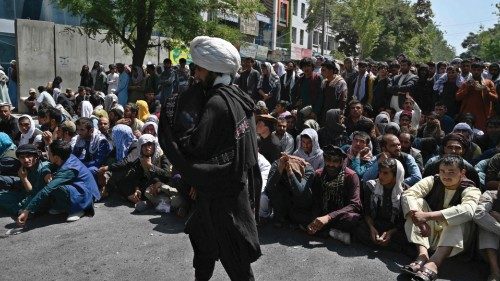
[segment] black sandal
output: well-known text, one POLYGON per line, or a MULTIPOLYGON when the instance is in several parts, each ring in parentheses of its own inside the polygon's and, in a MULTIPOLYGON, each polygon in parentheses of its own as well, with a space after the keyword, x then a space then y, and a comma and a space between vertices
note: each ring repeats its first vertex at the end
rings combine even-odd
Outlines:
POLYGON ((401 270, 403 273, 415 276, 417 273, 423 266, 426 262, 427 261, 420 260, 416 260, 411 263, 402 267, 401 270))
POLYGON ((424 267, 421 268, 412 279, 412 281, 433 281, 437 280, 437 277, 438 273, 424 266, 424 267))

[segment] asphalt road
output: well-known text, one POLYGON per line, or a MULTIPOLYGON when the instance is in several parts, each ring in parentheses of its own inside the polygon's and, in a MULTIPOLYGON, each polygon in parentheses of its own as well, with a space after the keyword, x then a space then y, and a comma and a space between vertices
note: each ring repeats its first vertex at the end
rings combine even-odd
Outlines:
MULTIPOLYGON (((192 267, 192 250, 187 236, 183 232, 183 221, 171 214, 158 214, 153 211, 148 211, 142 214, 131 214, 134 209, 123 205, 122 201, 112 200, 108 202, 96 204, 96 214, 93 218, 85 217, 75 223, 66 223, 64 215, 53 216, 44 215, 31 222, 28 231, 14 236, 0 236, 0 248, 2 259, 0 263, 0 280, 72 280, 194 280, 194 271, 192 267)), ((409 280, 403 276, 399 276, 399 266, 410 262, 410 258, 400 253, 373 250, 356 243, 348 247, 331 239, 311 238, 297 230, 277 229, 271 225, 265 225, 260 228, 260 238, 263 255, 253 266, 256 280, 409 280)), ((460 258, 453 258, 446 262, 440 272, 440 280, 487 280, 488 269, 485 263, 474 261, 468 262, 460 258)), ((15 225, 10 217, 0 214, 1 235, 15 225)), ((220 263, 217 263, 212 280, 229 280, 220 263)))

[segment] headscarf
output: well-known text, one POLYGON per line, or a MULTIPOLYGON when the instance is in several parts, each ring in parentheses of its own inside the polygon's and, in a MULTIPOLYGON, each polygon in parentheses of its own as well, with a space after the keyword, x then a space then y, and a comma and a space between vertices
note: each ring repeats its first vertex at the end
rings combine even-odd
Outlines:
POLYGON ((322 163, 323 159, 323 152, 319 145, 317 132, 313 129, 308 128, 303 130, 299 136, 299 141, 302 136, 307 136, 311 139, 312 143, 312 150, 310 154, 305 153, 299 142, 298 149, 292 154, 299 157, 303 159, 312 165, 315 170, 324 166, 317 163, 322 163))
POLYGON ((159 120, 157 116, 153 114, 149 114, 151 115, 146 119, 146 122, 153 122, 157 124, 158 124, 159 120))
POLYGON ((337 136, 345 131, 345 126, 339 123, 339 117, 343 114, 343 110, 339 109, 331 109, 326 112, 325 121, 325 126, 327 130, 326 131, 328 135, 333 135, 337 136))
POLYGON ((113 104, 118 102, 118 97, 114 94, 109 94, 105 96, 104 101, 104 109, 108 112, 113 108, 113 104))
MULTIPOLYGON (((269 62, 265 62, 264 64, 269 73, 269 84, 270 84, 272 88, 276 88, 276 84, 281 82, 280 81, 279 76, 275 73, 274 69, 269 62)), ((258 84, 257 88, 261 88, 263 83, 264 77, 264 76, 265 75, 261 74, 258 84)))
POLYGON ((149 111, 149 107, 146 101, 142 100, 138 100, 137 99, 136 104, 138 108, 138 116, 137 118, 142 121, 145 122, 146 120, 150 115, 149 111))
POLYGON ((116 161, 120 161, 126 157, 131 144, 134 141, 135 137, 133 134, 132 129, 128 126, 123 124, 119 124, 114 126, 112 130, 112 138, 116 152, 116 161))
POLYGON ((390 116, 387 112, 383 111, 375 117, 375 125, 376 125, 378 130, 381 135, 385 134, 385 132, 386 128, 390 121, 390 116))
POLYGON ((88 101, 84 100, 81 104, 81 110, 80 117, 85 117, 89 118, 91 117, 93 112, 93 108, 92 104, 88 101))
POLYGON ((285 67, 283 63, 281 62, 276 62, 274 65, 275 69, 274 69, 277 75, 280 77, 284 74, 286 73, 285 67))
POLYGON ((157 138, 158 136, 158 124, 154 122, 148 122, 144 123, 144 124, 141 129, 141 133, 144 133, 144 131, 148 126, 152 125, 154 128, 156 135, 157 138))
POLYGON ((192 60, 195 64, 213 72, 228 74, 235 74, 241 66, 241 59, 238 50, 229 42, 220 38, 204 36, 195 37, 190 44, 190 51, 192 60))
MULTIPOLYGON (((391 221, 394 222, 396 216, 398 215, 401 208, 401 204, 400 201, 402 192, 403 193, 404 189, 403 185, 404 181, 404 173, 405 173, 403 165, 398 160, 394 159, 397 165, 396 178, 396 182, 392 190, 391 198, 393 210, 392 209, 391 221)), ((371 211, 374 212, 377 210, 377 206, 382 205, 384 197, 383 194, 384 188, 378 180, 371 180, 367 182, 367 186, 370 190, 372 194, 370 200, 371 207, 371 211)), ((371 216, 375 217, 376 213, 371 216)))
MULTIPOLYGON (((30 139, 32 138, 36 128, 35 122, 34 121, 30 115, 22 115, 18 120, 22 118, 28 118, 28 119, 30 123, 30 129, 24 134, 25 133, 21 133, 21 137, 19 143, 19 145, 28 144, 30 139)), ((20 133, 21 131, 21 127, 20 129, 19 124, 18 122, 18 126, 20 133)))
POLYGON ((0 132, 0 158, 4 156, 5 152, 6 152, 10 149, 15 149, 15 145, 13 143, 11 139, 6 133, 2 132, 0 132))
POLYGON ((135 149, 131 152, 129 156, 127 156, 128 161, 134 161, 139 158, 142 154, 142 145, 146 144, 147 143, 154 143, 155 145, 155 151, 152 157, 152 162, 154 165, 159 167, 161 164, 161 156, 163 156, 163 152, 159 145, 157 137, 154 136, 150 134, 143 134, 138 140, 138 144, 137 149, 135 149))
POLYGON ((398 124, 394 122, 390 122, 386 125, 385 129, 385 133, 386 132, 391 129, 397 130, 398 133, 395 135, 399 135, 400 129, 401 131, 399 124, 398 124))

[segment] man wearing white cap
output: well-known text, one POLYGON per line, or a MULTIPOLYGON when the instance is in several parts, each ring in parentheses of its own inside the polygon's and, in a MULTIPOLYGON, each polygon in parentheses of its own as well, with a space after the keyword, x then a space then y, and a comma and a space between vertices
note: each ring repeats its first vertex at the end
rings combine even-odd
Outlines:
MULTIPOLYGON (((190 50, 195 69, 195 79, 201 82, 204 100, 201 104, 199 122, 182 138, 178 140, 174 139, 171 130, 175 132, 177 128, 168 126, 178 114, 183 114, 187 105, 180 103, 173 118, 162 108, 159 132, 159 141, 168 158, 182 176, 182 180, 191 187, 190 196, 194 201, 195 211, 186 224, 185 232, 189 234, 194 252, 193 264, 196 280, 209 280, 212 276, 216 260, 220 259, 231 280, 254 280, 253 273, 250 264, 258 259, 261 254, 254 214, 251 203, 259 202, 259 198, 254 198, 254 194, 260 194, 260 186, 257 192, 253 189, 253 169, 257 163, 257 148, 255 122, 253 115, 254 103, 252 99, 235 85, 231 85, 231 76, 239 69, 241 61, 239 54, 235 47, 223 39, 204 36, 198 36, 191 42, 190 50)), ((184 93, 192 95, 193 88, 184 93)))

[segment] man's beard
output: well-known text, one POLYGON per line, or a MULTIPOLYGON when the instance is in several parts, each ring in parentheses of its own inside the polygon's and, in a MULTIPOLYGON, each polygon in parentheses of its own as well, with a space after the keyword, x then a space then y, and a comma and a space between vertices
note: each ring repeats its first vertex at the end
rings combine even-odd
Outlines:
POLYGON ((342 167, 334 168, 326 167, 324 168, 326 172, 329 177, 335 177, 339 174, 342 169, 342 167))

